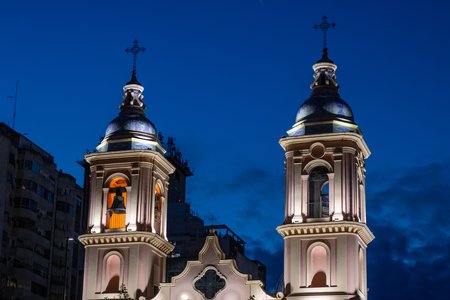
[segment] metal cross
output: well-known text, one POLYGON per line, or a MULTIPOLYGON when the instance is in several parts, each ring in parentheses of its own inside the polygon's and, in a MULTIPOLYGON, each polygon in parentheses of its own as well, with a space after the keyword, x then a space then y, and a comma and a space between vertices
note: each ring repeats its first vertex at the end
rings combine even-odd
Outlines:
POLYGON ((336 24, 334 22, 330 23, 329 24, 327 16, 323 16, 322 21, 320 24, 317 24, 313 26, 314 29, 318 29, 322 30, 323 34, 323 48, 326 49, 327 47, 326 43, 327 41, 326 32, 331 28, 335 28, 336 24))
POLYGON ((137 56, 139 52, 144 52, 145 50, 145 48, 138 45, 138 41, 136 40, 133 41, 133 46, 130 48, 125 49, 126 53, 131 53, 133 56, 133 73, 137 72, 136 71, 136 62, 137 56))

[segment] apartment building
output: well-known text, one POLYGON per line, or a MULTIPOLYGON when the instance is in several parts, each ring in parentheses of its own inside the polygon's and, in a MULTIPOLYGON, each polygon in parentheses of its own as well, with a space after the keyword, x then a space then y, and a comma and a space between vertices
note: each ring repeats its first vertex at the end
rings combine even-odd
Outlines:
POLYGON ((76 239, 78 235, 85 231, 85 225, 83 201, 84 197, 83 190, 76 182, 75 178, 58 170, 53 157, 47 152, 25 137, 4 124, 0 122, 0 292, 0 299, 81 299, 83 260, 84 262, 83 249, 76 239))

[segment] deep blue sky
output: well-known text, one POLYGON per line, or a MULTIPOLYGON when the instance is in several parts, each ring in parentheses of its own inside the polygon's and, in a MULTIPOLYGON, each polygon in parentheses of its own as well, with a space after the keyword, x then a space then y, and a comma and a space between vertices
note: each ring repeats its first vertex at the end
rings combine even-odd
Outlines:
POLYGON ((283 221, 284 194, 283 153, 277 141, 293 125, 297 109, 308 96, 312 75, 311 66, 321 55, 321 33, 311 29, 325 14, 338 25, 329 35, 329 54, 338 66, 337 74, 341 95, 351 106, 373 155, 367 160, 368 207, 369 225, 377 237, 368 249, 370 299, 441 299, 441 293, 450 293, 450 225, 447 212, 450 208, 448 196, 450 157, 449 153, 450 101, 447 90, 450 80, 450 4, 445 1, 315 1, 236 0, 174 1, 17 1, 0 2, 0 96, 1 102, 0 121, 12 124, 12 102, 5 97, 14 93, 16 79, 20 80, 16 128, 54 156, 58 166, 81 181, 82 169, 75 163, 96 146, 108 123, 118 112, 123 85, 130 77, 131 59, 124 51, 136 37, 147 48, 146 53, 138 58, 138 78, 143 85, 148 116, 165 136, 173 136, 195 173, 189 180, 188 197, 193 209, 204 218, 214 215, 218 223, 226 223, 248 242, 247 252, 268 264, 269 285, 281 276, 282 239, 273 229, 283 221))

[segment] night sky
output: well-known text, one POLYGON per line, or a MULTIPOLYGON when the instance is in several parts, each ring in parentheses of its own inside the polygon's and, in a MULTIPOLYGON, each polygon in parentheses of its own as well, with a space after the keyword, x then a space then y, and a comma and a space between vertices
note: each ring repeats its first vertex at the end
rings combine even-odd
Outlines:
POLYGON ((325 14, 338 25, 329 34, 329 54, 338 66, 337 75, 341 95, 350 105, 372 153, 367 162, 368 224, 377 238, 368 246, 369 299, 441 299, 450 293, 450 200, 448 196, 450 159, 449 153, 450 99, 448 88, 450 81, 450 1, 294 1, 280 0, 130 1, 16 1, 0 2, 0 96, 1 102, 0 121, 12 125, 12 102, 7 96, 14 95, 16 80, 20 80, 17 108, 16 129, 53 155, 58 167, 71 174, 82 184, 82 169, 76 162, 97 145, 109 122, 118 114, 123 85, 130 79, 132 59, 124 51, 137 38, 147 50, 138 59, 138 80, 143 83, 147 116, 165 136, 172 136, 195 174, 188 182, 188 198, 193 210, 206 220, 213 215, 218 223, 225 223, 246 241, 249 256, 260 259, 268 266, 269 289, 281 278, 283 242, 274 229, 283 222, 284 196, 284 156, 278 141, 294 123, 297 110, 310 93, 309 85, 312 81, 312 64, 321 57, 322 34, 313 28, 325 14))

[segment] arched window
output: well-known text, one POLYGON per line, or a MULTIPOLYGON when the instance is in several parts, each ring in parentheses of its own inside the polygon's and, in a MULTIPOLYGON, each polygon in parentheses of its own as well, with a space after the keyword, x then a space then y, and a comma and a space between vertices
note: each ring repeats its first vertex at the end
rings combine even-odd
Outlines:
POLYGON ((154 224, 155 232, 158 234, 162 233, 161 232, 161 212, 163 197, 161 185, 158 182, 155 186, 154 197, 154 224))
POLYGON ((315 168, 310 172, 309 177, 309 187, 308 210, 308 217, 313 218, 320 218, 329 216, 329 192, 328 171, 324 166, 320 166, 315 168))
POLYGON ((162 193, 160 184, 156 184, 155 189, 155 210, 159 211, 161 210, 162 200, 162 193))
POLYGON ((329 275, 329 263, 327 251, 325 247, 320 245, 315 245, 310 252, 310 257, 309 261, 311 265, 309 269, 311 273, 310 279, 311 277, 310 287, 327 287, 327 275, 329 275))
POLYGON ((121 177, 117 177, 112 179, 109 183, 108 188, 109 188, 107 198, 107 228, 112 229, 118 229, 125 228, 126 214, 127 196, 127 192, 126 187, 128 186, 126 178, 121 177))
POLYGON ((105 280, 105 288, 104 292, 107 293, 116 293, 119 291, 120 285, 121 262, 121 260, 119 256, 115 254, 113 254, 107 257, 105 264, 105 272, 104 276, 105 280))

